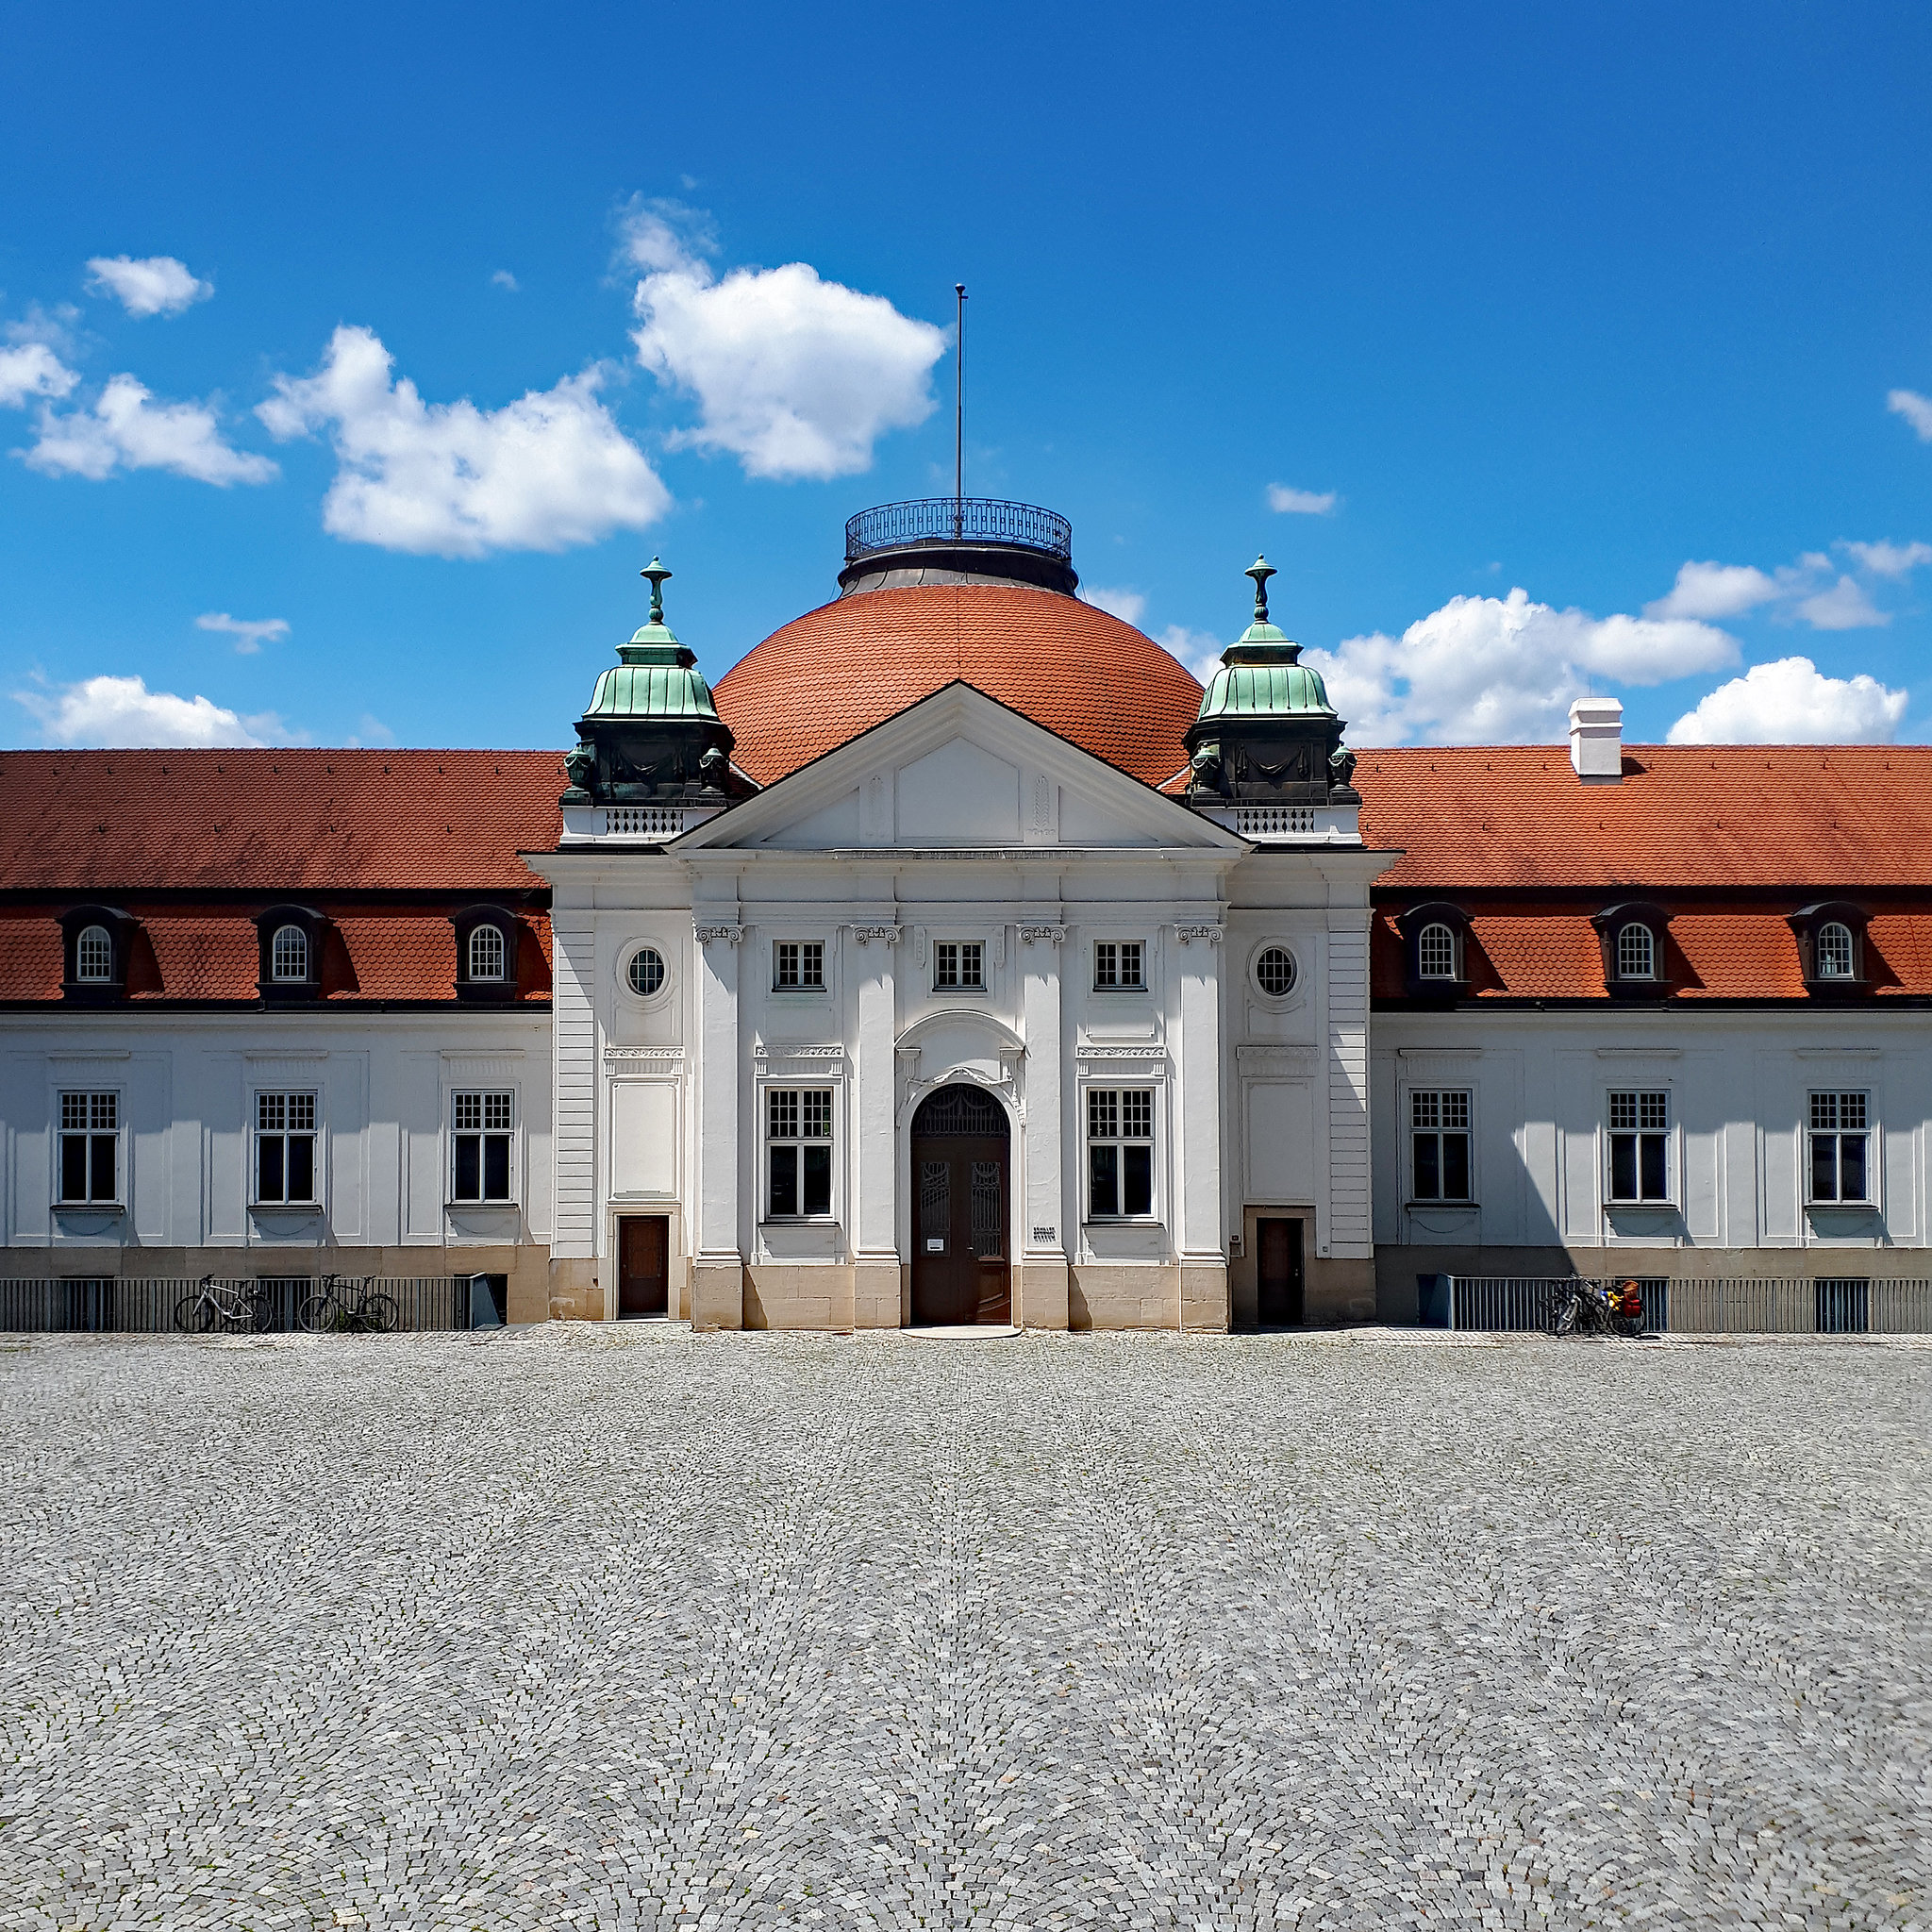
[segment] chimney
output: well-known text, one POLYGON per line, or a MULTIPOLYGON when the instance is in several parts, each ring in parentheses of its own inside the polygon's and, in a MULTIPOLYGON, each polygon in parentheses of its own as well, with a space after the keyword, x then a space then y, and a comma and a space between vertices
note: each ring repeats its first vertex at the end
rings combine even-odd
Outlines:
POLYGON ((1619 783, 1622 774, 1622 705, 1615 698, 1585 697, 1574 702, 1569 712, 1572 763, 1582 783, 1619 783))

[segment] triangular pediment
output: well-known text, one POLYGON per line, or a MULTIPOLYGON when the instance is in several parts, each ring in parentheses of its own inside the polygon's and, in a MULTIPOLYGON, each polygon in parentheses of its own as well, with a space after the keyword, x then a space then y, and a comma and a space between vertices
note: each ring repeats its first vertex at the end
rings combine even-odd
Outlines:
POLYGON ((1237 837, 963 682, 958 681, 865 732, 676 841, 676 850, 973 850, 1244 848, 1237 837))

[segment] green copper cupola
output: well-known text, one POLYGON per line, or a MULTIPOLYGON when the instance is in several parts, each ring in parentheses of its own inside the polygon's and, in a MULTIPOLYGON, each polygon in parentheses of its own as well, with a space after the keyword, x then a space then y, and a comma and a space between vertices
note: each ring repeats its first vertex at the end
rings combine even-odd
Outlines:
POLYGON ((1185 739, 1191 758, 1189 802, 1208 807, 1236 801, 1355 805, 1360 800, 1348 782, 1356 760, 1341 743, 1344 721, 1337 716, 1319 672, 1300 662, 1301 647, 1270 621, 1267 586, 1275 571, 1259 557, 1245 574, 1254 581, 1254 616, 1247 629, 1225 650, 1185 739))
POLYGON ((664 621, 663 585, 674 574, 656 557, 640 574, 652 584, 649 618, 617 652, 619 662, 602 672, 576 728, 579 741, 566 759, 571 783, 561 801, 566 804, 644 803, 677 800, 721 804, 746 788, 736 782, 728 762, 734 736, 720 718, 692 652, 680 641, 664 621))

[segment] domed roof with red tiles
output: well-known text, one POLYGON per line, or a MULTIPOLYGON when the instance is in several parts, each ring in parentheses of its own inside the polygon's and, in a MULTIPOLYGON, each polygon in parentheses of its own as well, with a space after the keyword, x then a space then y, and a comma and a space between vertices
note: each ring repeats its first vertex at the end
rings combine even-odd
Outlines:
POLYGON ((750 651, 714 688, 717 709, 735 734, 734 763, 760 784, 768 784, 956 680, 962 680, 1145 783, 1159 785, 1186 765, 1184 734, 1198 713, 1202 688, 1168 652, 1122 620, 1067 594, 1021 585, 940 582, 855 592, 796 618, 750 651))

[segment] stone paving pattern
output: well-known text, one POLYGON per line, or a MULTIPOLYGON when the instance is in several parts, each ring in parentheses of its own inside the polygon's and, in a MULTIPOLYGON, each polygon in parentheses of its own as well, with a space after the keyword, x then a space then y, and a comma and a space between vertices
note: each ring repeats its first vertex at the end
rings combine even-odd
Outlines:
POLYGON ((954 1342, 554 1326, 493 1337, 232 1340, 0 1339, 0 1927, 1213 1926, 1924 1926, 1932 1845, 1931 1351, 1844 1341, 1719 1345, 1072 1336, 954 1342))

